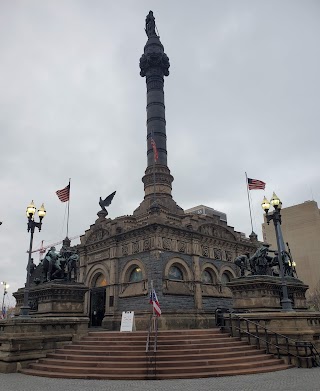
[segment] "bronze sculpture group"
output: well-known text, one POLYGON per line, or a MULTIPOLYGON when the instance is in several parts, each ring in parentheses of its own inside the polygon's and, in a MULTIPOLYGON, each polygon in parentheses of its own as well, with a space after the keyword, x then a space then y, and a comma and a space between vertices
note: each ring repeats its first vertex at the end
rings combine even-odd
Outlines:
MULTIPOLYGON (((234 261, 235 265, 240 268, 240 274, 242 277, 246 275, 264 275, 279 276, 280 274, 279 268, 280 268, 278 253, 270 250, 268 244, 264 244, 250 257, 249 253, 244 254, 237 257, 234 261), (274 256, 269 255, 270 252, 274 253, 274 256)), ((286 250, 282 255, 282 260, 284 268, 284 276, 296 277, 292 259, 290 254, 286 250)))
POLYGON ((55 247, 51 247, 41 262, 43 274, 43 282, 45 282, 57 279, 64 279, 68 281, 76 280, 77 272, 77 264, 79 257, 75 250, 66 246, 62 246, 59 253, 57 252, 55 247))
POLYGON ((31 281, 36 285, 54 280, 61 280, 69 282, 73 282, 77 281, 77 273, 79 269, 78 264, 79 260, 79 256, 74 248, 66 246, 62 246, 62 247, 58 253, 53 245, 47 252, 44 258, 40 262, 37 266, 33 263, 33 259, 31 259, 30 274, 31 281))

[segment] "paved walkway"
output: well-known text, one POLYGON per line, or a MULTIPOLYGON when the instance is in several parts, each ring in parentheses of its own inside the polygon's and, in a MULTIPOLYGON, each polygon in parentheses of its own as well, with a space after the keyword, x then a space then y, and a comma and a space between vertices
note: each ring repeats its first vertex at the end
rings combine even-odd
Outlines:
POLYGON ((270 373, 253 375, 201 379, 183 380, 143 381, 109 381, 87 380, 63 379, 56 379, 30 376, 19 374, 4 374, 0 373, 0 390, 7 391, 165 391, 169 390, 176 391, 281 391, 320 391, 320 368, 304 369, 293 368, 288 370, 270 373))

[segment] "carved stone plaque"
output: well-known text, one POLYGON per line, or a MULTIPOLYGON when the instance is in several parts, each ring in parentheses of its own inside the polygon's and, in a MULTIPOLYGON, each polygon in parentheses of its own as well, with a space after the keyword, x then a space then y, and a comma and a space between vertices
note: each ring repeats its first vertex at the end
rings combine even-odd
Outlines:
POLYGON ((171 240, 167 238, 163 238, 163 249, 167 250, 171 250, 171 240))
POLYGON ((222 253, 221 249, 215 248, 214 249, 214 259, 221 260, 222 258, 222 253))
POLYGON ((132 252, 134 253, 138 253, 139 251, 139 242, 137 241, 138 242, 133 242, 132 245, 132 252))

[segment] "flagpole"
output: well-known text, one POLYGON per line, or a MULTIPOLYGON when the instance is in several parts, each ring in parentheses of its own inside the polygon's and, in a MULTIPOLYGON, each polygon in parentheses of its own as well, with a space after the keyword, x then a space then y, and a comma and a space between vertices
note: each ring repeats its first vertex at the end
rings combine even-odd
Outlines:
POLYGON ((153 291, 154 287, 153 289, 153 280, 151 280, 151 298, 152 302, 153 314, 153 318, 155 315, 155 311, 153 303, 154 298, 153 291))
POLYGON ((71 178, 69 178, 69 192, 68 207, 67 222, 67 233, 66 237, 68 238, 69 221, 69 215, 70 199, 71 183, 71 178))
POLYGON ((251 208, 249 193, 248 179, 247 174, 245 171, 246 181, 247 192, 248 200, 249 207, 250 217, 251 225, 252 229, 252 233, 254 232, 253 229, 252 217, 251 208))

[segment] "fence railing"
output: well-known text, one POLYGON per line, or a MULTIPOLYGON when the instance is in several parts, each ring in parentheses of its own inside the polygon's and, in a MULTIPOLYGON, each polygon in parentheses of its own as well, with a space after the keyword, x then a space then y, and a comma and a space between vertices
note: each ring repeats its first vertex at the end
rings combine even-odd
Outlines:
POLYGON ((156 378, 157 374, 157 346, 158 324, 158 320, 157 316, 153 315, 150 317, 147 338, 146 345, 146 349, 147 371, 147 375, 156 378))
POLYGON ((268 354, 270 353, 287 360, 288 364, 292 364, 298 367, 311 367, 320 366, 320 355, 313 343, 308 341, 297 341, 267 328, 260 324, 233 313, 225 314, 227 313, 216 312, 216 324, 221 327, 222 330, 228 332, 233 337, 237 337, 240 339, 246 338, 249 344, 253 344, 259 349, 265 349, 268 354))

